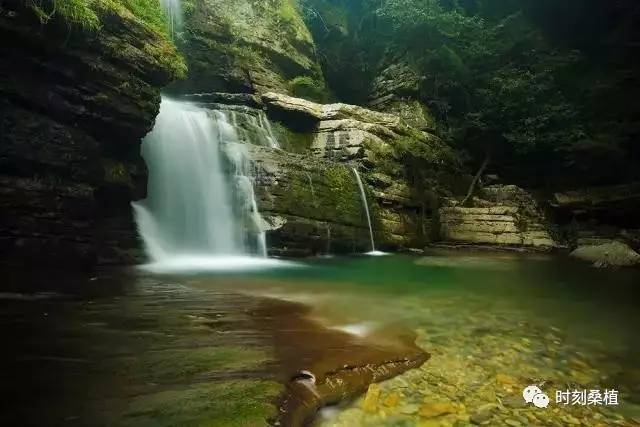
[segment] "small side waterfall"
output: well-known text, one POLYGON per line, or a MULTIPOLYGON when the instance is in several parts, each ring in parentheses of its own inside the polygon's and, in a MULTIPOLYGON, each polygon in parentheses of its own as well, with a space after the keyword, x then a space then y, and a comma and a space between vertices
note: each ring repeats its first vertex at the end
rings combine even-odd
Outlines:
POLYGON ((160 4, 167 17, 168 25, 168 31, 172 38, 175 38, 176 33, 180 32, 182 30, 183 22, 183 17, 182 4, 181 0, 160 0, 160 4))
POLYGON ((179 102, 163 98, 155 126, 143 141, 142 154, 149 168, 148 199, 132 203, 138 228, 148 255, 158 269, 217 269, 263 265, 275 262, 265 258, 247 257, 252 254, 267 257, 267 248, 263 220, 259 212, 253 184, 252 168, 247 145, 241 142, 237 127, 232 124, 229 111, 209 110, 187 102, 179 102))
POLYGON ((318 206, 317 205, 315 194, 315 191, 311 174, 309 172, 305 172, 308 180, 312 198, 312 200, 314 208, 318 206))
POLYGON ((359 172, 356 168, 352 168, 353 171, 356 177, 357 183, 358 184, 362 201, 366 214, 370 234, 371 246, 371 251, 367 254, 372 255, 384 255, 384 252, 376 251, 375 247, 375 243, 372 225, 369 208, 363 183, 360 176, 359 172))

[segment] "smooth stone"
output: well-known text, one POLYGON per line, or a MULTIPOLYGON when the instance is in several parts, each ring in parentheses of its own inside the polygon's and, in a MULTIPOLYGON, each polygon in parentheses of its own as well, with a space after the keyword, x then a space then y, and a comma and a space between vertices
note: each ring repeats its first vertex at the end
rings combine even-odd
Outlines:
POLYGON ((407 415, 411 415, 415 414, 419 411, 420 407, 419 405, 415 404, 408 404, 403 406, 402 406, 399 411, 402 414, 407 415))
POLYGON ((384 401, 385 406, 393 408, 397 406, 400 400, 400 398, 399 394, 394 392, 394 393, 389 394, 384 401))
POLYGON ((482 411, 474 413, 470 416, 470 422, 477 425, 480 425, 487 422, 492 419, 493 415, 491 411, 482 411))
POLYGON ((435 403, 426 403, 421 406, 419 412, 419 416, 426 418, 431 418, 447 414, 451 414, 459 412, 458 406, 452 403, 448 402, 437 402, 435 403))
POLYGON ((561 419, 566 423, 572 425, 579 425, 581 424, 580 420, 570 415, 566 415, 561 419))
POLYGON ((516 397, 511 396, 507 397, 502 400, 502 404, 506 407, 513 408, 522 408, 526 406, 526 404, 523 398, 521 397, 516 397))
POLYGON ((363 406, 364 411, 369 413, 373 413, 377 412, 378 408, 378 404, 381 391, 379 384, 371 384, 368 389, 364 399, 363 406))
POLYGON ((518 380, 515 379, 515 378, 505 374, 500 374, 500 373, 496 375, 496 381, 501 384, 504 385, 512 386, 518 384, 518 380))

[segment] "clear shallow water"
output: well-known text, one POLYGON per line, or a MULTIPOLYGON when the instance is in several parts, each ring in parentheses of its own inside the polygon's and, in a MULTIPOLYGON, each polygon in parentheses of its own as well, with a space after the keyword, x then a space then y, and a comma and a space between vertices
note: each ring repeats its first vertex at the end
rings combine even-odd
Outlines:
POLYGON ((434 419, 443 423, 477 414, 483 405, 503 402, 490 411, 495 426, 508 419, 526 425, 567 425, 561 418, 570 415, 579 421, 595 415, 562 408, 527 422, 528 408, 515 407, 521 383, 546 380, 547 387, 576 386, 620 389, 621 405, 602 413, 606 425, 637 416, 640 344, 637 332, 640 316, 637 310, 639 271, 602 271, 561 259, 461 253, 424 258, 403 256, 340 258, 304 261, 302 267, 235 273, 157 276, 135 270, 100 272, 95 278, 79 276, 65 279, 35 274, 30 279, 14 272, 0 296, 0 322, 6 347, 2 363, 3 418, 23 425, 46 421, 48 425, 234 425, 259 425, 276 411, 273 404, 289 371, 282 366, 283 352, 306 360, 303 338, 276 339, 275 330, 295 329, 297 314, 259 299, 266 295, 311 305, 311 313, 301 313, 329 327, 382 345, 414 332, 419 345, 433 355, 422 368, 383 384, 380 401, 368 412, 361 401, 331 413, 326 425, 415 425, 425 401, 444 400, 466 408, 434 419), (385 401, 394 393, 399 396, 394 406, 385 401))

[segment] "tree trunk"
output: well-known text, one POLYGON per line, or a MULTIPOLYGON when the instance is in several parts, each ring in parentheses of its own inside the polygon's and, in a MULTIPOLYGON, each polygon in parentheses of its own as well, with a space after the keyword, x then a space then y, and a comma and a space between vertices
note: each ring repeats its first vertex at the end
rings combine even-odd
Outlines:
POLYGON ((465 197, 461 203, 461 206, 466 206, 470 201, 475 191, 476 186, 482 175, 486 169, 491 159, 491 155, 487 154, 480 168, 474 177, 469 188, 467 193, 465 197))

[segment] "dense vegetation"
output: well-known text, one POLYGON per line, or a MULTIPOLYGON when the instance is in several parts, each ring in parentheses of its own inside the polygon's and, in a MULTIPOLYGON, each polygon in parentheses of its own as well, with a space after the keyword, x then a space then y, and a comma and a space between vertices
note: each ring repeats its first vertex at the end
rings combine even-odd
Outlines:
POLYGON ((404 97, 418 99, 429 107, 438 120, 438 133, 470 158, 470 166, 477 167, 490 157, 489 169, 523 184, 550 187, 617 183, 639 178, 640 149, 637 144, 639 112, 637 105, 639 68, 638 59, 640 6, 632 1, 603 2, 596 0, 571 0, 563 2, 547 0, 303 0, 301 4, 318 45, 327 81, 336 96, 349 102, 368 103, 373 82, 383 69, 394 63, 407 64, 419 78, 415 91, 398 94, 404 97))
MULTIPOLYGON (((170 33, 167 17, 162 8, 159 0, 17 0, 20 4, 20 8, 27 8, 50 34, 65 38, 65 44, 70 43, 72 38, 81 41, 96 38, 101 39, 116 51, 122 49, 119 45, 111 43, 107 40, 112 33, 120 34, 121 26, 128 28, 130 34, 144 53, 157 61, 164 70, 170 73, 174 80, 186 77, 187 68, 184 60, 177 50, 170 33)), ((120 52, 126 55, 134 52, 120 52)))
POLYGON ((131 15, 160 33, 167 33, 166 18, 158 0, 57 0, 53 1, 39 0, 27 0, 27 4, 35 11, 43 24, 55 17, 60 17, 71 25, 76 25, 89 30, 97 30, 101 27, 103 15, 111 14, 121 15, 126 14, 131 15))

